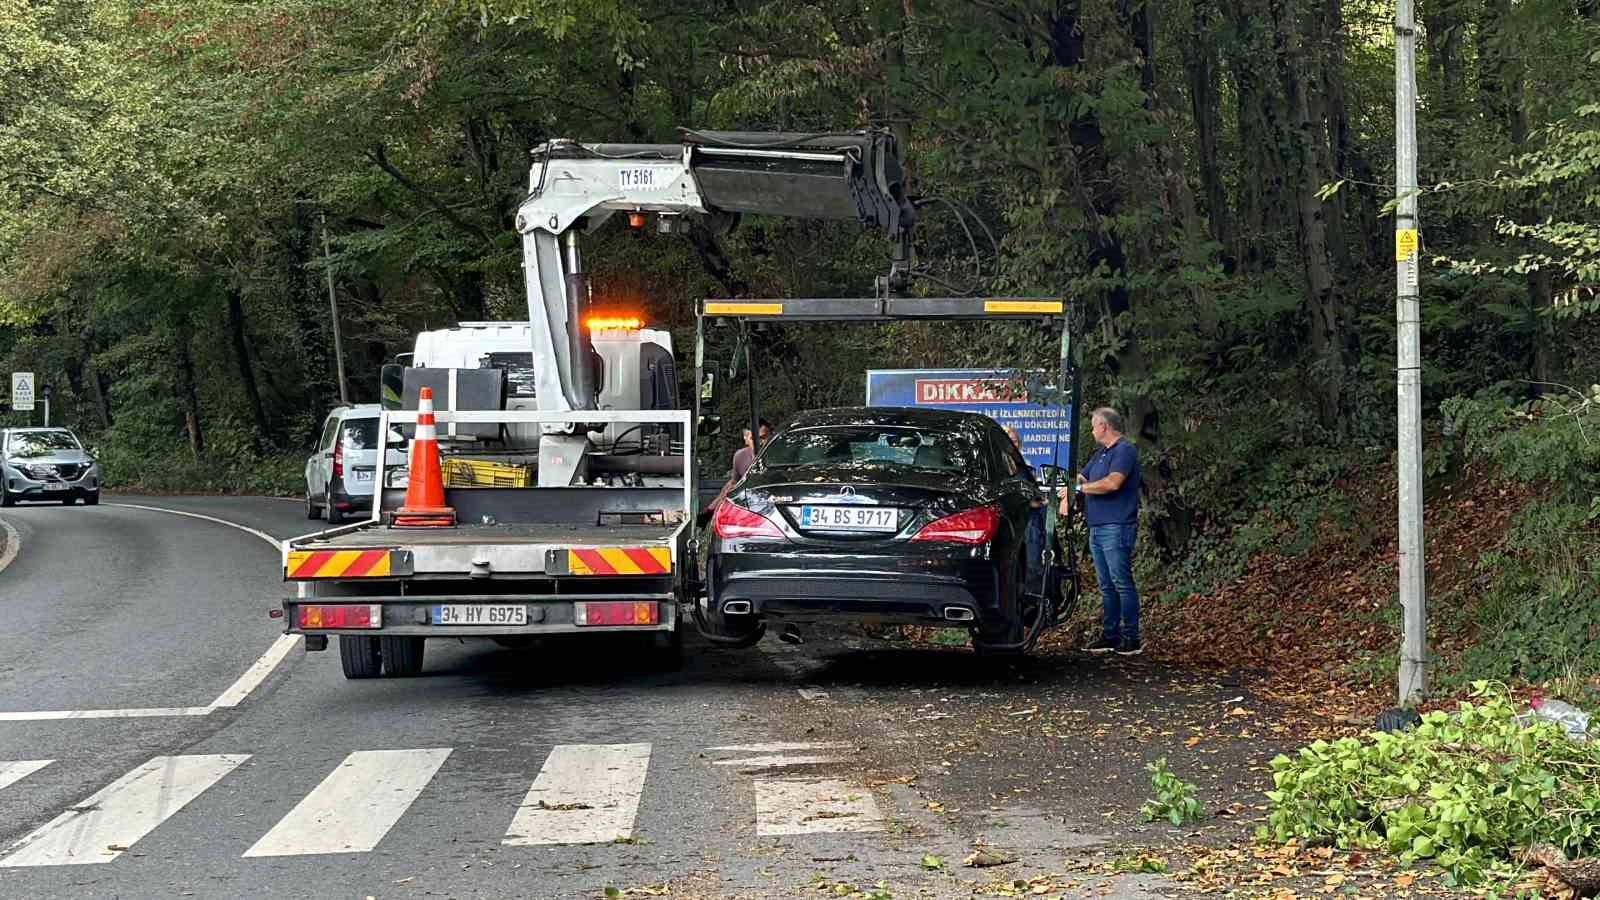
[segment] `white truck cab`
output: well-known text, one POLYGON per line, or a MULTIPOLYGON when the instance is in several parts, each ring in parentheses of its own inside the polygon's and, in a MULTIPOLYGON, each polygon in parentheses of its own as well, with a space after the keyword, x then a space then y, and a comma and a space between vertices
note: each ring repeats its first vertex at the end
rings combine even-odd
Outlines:
MULTIPOLYGON (((598 410, 667 409, 677 408, 677 387, 671 335, 669 331, 645 328, 637 318, 595 317, 588 321, 598 372, 598 410)), ((506 370, 508 393, 506 408, 512 410, 538 410, 532 328, 529 322, 490 322, 468 321, 449 328, 419 332, 408 365, 416 367, 469 369, 495 367, 506 370)), ((629 423, 615 423, 594 436, 603 447, 628 440, 629 423)), ((514 440, 527 446, 538 446, 540 431, 536 425, 508 426, 514 440)))

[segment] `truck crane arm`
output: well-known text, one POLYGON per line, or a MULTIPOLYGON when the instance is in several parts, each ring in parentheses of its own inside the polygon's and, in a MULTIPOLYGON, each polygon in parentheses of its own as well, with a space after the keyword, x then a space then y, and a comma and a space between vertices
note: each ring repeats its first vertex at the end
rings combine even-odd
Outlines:
POLYGON ((534 149, 529 194, 516 213, 516 228, 522 236, 534 359, 538 361, 536 394, 541 410, 561 411, 594 409, 596 391, 590 365, 591 344, 585 323, 589 292, 578 241, 579 233, 597 229, 614 214, 657 214, 661 232, 687 230, 689 217, 697 217, 715 232, 725 232, 741 213, 855 221, 880 232, 894 244, 889 273, 878 278, 878 293, 884 296, 905 288, 910 276, 910 247, 917 214, 907 193, 893 133, 878 129, 836 134, 683 131, 681 144, 582 144, 563 138, 534 149))

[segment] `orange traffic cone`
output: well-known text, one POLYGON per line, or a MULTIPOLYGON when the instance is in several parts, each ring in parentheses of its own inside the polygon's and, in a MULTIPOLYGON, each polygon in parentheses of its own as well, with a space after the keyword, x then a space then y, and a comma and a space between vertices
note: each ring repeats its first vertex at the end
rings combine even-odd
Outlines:
POLYGON ((393 515, 391 527, 431 527, 452 526, 456 525, 456 514, 453 508, 446 505, 445 500, 431 388, 424 387, 420 390, 416 431, 409 448, 409 472, 405 504, 393 515))

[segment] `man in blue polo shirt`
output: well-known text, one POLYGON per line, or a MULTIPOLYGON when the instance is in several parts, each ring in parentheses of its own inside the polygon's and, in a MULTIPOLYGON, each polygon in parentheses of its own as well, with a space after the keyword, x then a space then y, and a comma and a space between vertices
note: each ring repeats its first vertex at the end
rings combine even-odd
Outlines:
POLYGON ((1093 653, 1115 652, 1121 655, 1138 655, 1142 649, 1139 631, 1139 600, 1132 573, 1132 560, 1137 534, 1137 518, 1140 499, 1141 470, 1136 446, 1122 435, 1123 419, 1116 410, 1101 407, 1091 413, 1092 434, 1098 447, 1078 475, 1076 489, 1083 498, 1085 522, 1089 529, 1089 543, 1102 595, 1103 613, 1103 637, 1085 649, 1093 653))

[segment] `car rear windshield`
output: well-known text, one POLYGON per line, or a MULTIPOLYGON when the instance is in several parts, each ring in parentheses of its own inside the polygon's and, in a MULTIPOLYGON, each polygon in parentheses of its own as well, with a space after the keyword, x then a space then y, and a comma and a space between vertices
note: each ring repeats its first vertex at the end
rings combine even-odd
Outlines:
POLYGON ((12 456, 25 457, 44 455, 58 451, 82 449, 80 445, 71 432, 62 431, 58 432, 26 432, 16 433, 11 436, 7 452, 12 456))
POLYGON ((893 466, 929 470, 982 474, 982 461, 975 441, 964 433, 903 426, 862 426, 808 428, 780 433, 773 437, 761 455, 762 467, 777 469, 813 465, 893 466))
POLYGON ((378 442, 378 418, 351 418, 344 421, 344 445, 347 450, 376 450, 378 442))

